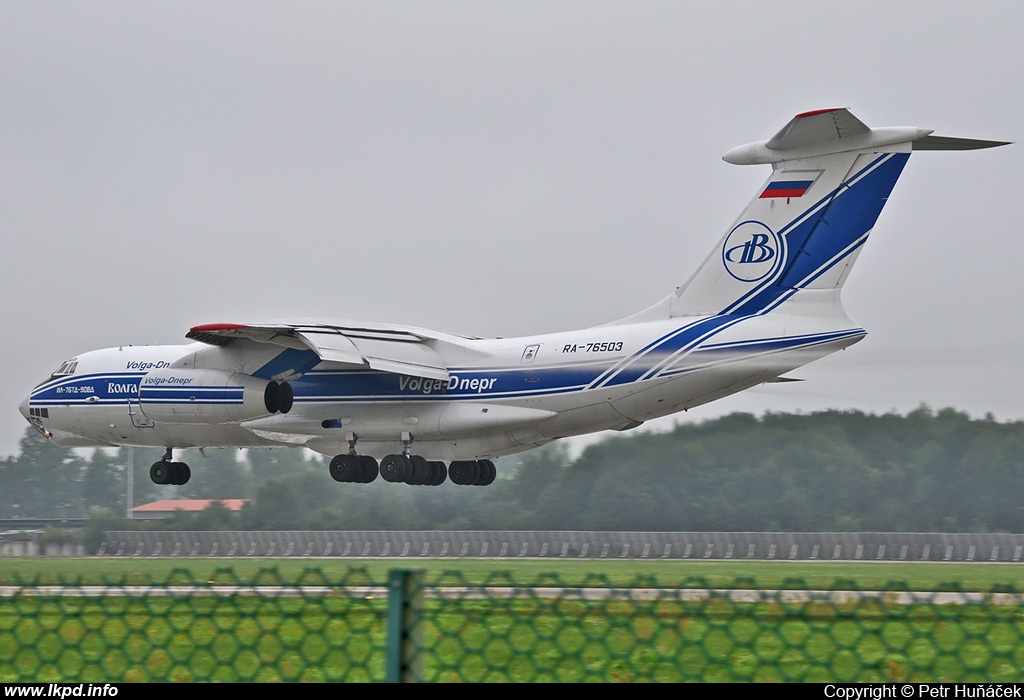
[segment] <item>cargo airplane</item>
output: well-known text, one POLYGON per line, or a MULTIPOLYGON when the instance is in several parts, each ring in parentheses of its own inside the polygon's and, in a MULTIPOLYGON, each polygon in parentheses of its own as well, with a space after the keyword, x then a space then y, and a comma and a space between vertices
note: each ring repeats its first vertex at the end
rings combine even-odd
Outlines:
POLYGON ((165 448, 165 454, 149 471, 154 483, 181 485, 190 479, 190 467, 173 459, 174 448, 302 446, 331 457, 329 472, 336 481, 364 483, 377 479, 414 484, 487 485, 495 479, 493 457, 521 452, 564 437, 607 430, 623 430, 769 382, 786 381, 785 373, 857 342, 867 334, 844 312, 839 293, 912 151, 985 149, 1005 143, 936 136, 929 130, 910 127, 869 128, 844 108, 800 113, 771 138, 735 148, 723 156, 728 163, 772 165, 772 173, 687 282, 656 304, 629 317, 593 328, 541 335, 498 339, 470 338, 401 325, 347 321, 318 323, 210 323, 190 328, 185 345, 123 346, 82 353, 66 361, 19 406, 26 419, 53 443, 65 446, 148 446, 165 448))

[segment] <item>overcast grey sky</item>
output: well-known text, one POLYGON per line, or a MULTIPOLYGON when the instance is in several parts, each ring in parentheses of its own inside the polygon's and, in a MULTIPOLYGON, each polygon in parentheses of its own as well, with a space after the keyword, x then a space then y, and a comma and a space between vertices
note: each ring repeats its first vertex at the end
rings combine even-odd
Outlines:
MULTIPOLYGON (((188 327, 199 323, 317 317, 402 322, 458 333, 505 336, 580 327, 613 320, 653 303, 686 280, 766 177, 769 168, 728 166, 720 156, 735 145, 771 136, 798 111, 845 105, 870 126, 919 125, 945 135, 1024 141, 1024 3, 618 2, 301 2, 45 3, 8 1, 0 4, 0 278, 5 360, 10 379, 0 389, 0 453, 13 453, 25 426, 16 406, 36 382, 77 352, 114 345, 182 342, 188 327)), ((1009 419, 1024 419, 1023 238, 1015 209, 1024 179, 1024 144, 990 151, 914 154, 844 291, 848 312, 870 332, 864 342, 793 374, 811 381, 756 389, 686 414, 689 421, 736 410, 911 409, 923 402, 1009 419)))

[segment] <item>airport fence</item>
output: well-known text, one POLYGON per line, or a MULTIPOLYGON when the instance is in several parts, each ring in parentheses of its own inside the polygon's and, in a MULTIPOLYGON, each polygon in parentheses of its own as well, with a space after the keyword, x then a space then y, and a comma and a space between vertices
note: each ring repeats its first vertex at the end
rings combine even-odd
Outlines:
POLYGON ((624 586, 597 575, 568 585, 557 576, 540 576, 524 583, 507 574, 469 580, 457 572, 429 576, 413 570, 392 570, 386 580, 353 567, 344 575, 329 577, 314 569, 287 581, 271 569, 241 581, 229 568, 201 580, 182 570, 156 581, 141 575, 90 585, 77 581, 21 580, 0 588, 0 682, 267 681, 512 681, 669 681, 1018 681, 1024 668, 1024 616, 1018 591, 1001 589, 984 593, 915 591, 897 583, 868 591, 840 582, 826 589, 810 589, 799 581, 787 581, 781 590, 765 590, 745 578, 715 589, 699 578, 665 584, 646 576, 624 586))

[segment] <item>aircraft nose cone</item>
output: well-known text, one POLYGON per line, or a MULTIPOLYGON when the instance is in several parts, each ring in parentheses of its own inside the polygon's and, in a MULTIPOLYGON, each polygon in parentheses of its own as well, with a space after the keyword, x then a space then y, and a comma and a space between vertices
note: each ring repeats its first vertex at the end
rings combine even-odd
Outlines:
POLYGON ((19 410, 26 420, 29 420, 30 413, 29 412, 29 398, 27 395, 19 405, 19 410))

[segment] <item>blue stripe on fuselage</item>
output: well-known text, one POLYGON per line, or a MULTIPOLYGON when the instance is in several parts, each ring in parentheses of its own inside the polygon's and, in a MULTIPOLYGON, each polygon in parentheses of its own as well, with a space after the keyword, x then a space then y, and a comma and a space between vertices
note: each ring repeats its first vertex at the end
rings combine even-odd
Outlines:
POLYGON ((601 382, 598 386, 613 386, 631 383, 644 378, 654 372, 674 355, 694 346, 704 339, 744 319, 732 316, 715 316, 698 321, 668 335, 650 345, 643 351, 634 356, 615 372, 601 382))
POLYGON ((754 339, 749 339, 709 344, 699 347, 696 352, 701 353, 750 349, 755 349, 792 346, 810 342, 828 341, 850 336, 867 335, 865 329, 858 328, 832 332, 754 339))
POLYGON ((685 366, 671 366, 661 372, 658 377, 670 377, 719 365, 741 362, 782 351, 790 351, 810 348, 848 338, 863 338, 867 333, 862 329, 853 329, 845 331, 780 338, 743 341, 732 343, 717 344, 711 347, 706 346, 695 349, 689 357, 692 361, 685 366))
POLYGON ((93 401, 104 401, 138 397, 138 385, 145 372, 111 372, 109 373, 94 373, 64 377, 40 386, 33 390, 30 396, 30 404, 37 402, 59 403, 83 401, 95 397, 93 401))
POLYGON ((563 366, 512 368, 450 369, 451 379, 446 381, 364 370, 346 371, 316 371, 291 382, 297 401, 320 401, 336 397, 340 400, 351 397, 400 399, 405 400, 442 396, 448 399, 477 399, 484 395, 491 397, 560 392, 583 389, 607 368, 606 362, 563 366))
POLYGON ((244 388, 231 386, 217 387, 210 386, 202 387, 154 387, 142 386, 140 394, 140 399, 144 405, 177 403, 206 404, 213 403, 222 404, 227 403, 242 404, 244 400, 244 388))

